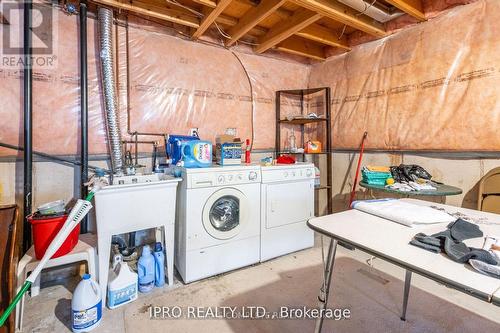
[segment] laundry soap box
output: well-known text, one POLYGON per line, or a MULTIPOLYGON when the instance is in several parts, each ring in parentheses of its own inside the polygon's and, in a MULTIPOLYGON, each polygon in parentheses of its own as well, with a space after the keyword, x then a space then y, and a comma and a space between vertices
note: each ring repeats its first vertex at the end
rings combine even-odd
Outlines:
POLYGON ((223 143, 216 143, 216 154, 217 164, 224 166, 231 165, 241 165, 242 149, 242 142, 225 142, 223 143))

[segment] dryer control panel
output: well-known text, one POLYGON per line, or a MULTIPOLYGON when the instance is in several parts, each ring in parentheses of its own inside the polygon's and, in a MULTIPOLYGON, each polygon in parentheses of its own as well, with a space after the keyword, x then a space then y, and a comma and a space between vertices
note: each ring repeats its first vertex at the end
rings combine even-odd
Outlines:
POLYGON ((313 166, 309 167, 291 168, 273 168, 271 167, 268 169, 263 168, 262 173, 262 182, 265 183, 275 182, 292 181, 311 179, 315 179, 315 171, 313 166))

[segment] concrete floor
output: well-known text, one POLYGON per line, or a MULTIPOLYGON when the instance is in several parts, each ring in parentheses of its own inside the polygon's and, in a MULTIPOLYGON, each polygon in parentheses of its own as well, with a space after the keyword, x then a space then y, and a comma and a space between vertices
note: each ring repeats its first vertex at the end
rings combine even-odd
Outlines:
MULTIPOLYGON (((104 310, 102 324, 93 332, 202 332, 312 332, 315 324, 314 319, 254 319, 186 319, 150 318, 150 306, 170 307, 179 305, 187 316, 187 307, 238 306, 262 306, 268 311, 279 311, 281 306, 300 307, 315 307, 322 274, 322 262, 321 249, 316 247, 273 260, 185 286, 178 282, 171 288, 156 289, 150 294, 141 294, 137 301, 114 310, 104 310)), ((404 271, 397 267, 378 259, 373 260, 373 268, 365 262, 370 257, 359 251, 349 251, 339 247, 329 308, 349 308, 351 315, 350 319, 325 321, 323 332, 500 332, 500 308, 435 283, 425 278, 414 275, 411 289, 406 323, 399 319, 401 309, 404 271)), ((71 292, 79 280, 75 278, 57 284, 44 286, 39 296, 26 300, 23 332, 70 332, 70 314, 71 292)))

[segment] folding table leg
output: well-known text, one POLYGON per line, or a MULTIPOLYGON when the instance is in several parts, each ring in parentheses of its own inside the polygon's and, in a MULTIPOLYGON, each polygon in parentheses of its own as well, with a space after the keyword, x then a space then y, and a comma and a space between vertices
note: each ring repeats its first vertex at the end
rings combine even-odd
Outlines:
POLYGON ((402 321, 406 321, 406 313, 408 302, 409 294, 411 283, 412 272, 408 270, 406 270, 405 279, 404 296, 403 301, 403 305, 401 319, 402 321))
POLYGON ((325 263, 323 280, 323 285, 320 290, 319 302, 320 315, 316 322, 315 333, 320 333, 322 329, 323 321, 323 315, 325 310, 327 306, 331 284, 332 277, 337 245, 337 240, 331 239, 328 252, 327 259, 325 263))

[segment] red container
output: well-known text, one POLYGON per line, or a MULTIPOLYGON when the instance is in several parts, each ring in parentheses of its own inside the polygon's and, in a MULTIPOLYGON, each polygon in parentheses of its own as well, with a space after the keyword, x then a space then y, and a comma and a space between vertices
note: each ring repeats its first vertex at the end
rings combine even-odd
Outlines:
MULTIPOLYGON (((62 227, 67 219, 68 215, 56 216, 39 216, 39 217, 31 215, 28 219, 32 226, 32 231, 34 247, 36 259, 40 260, 44 255, 48 247, 62 227)), ((70 252, 78 244, 80 229, 79 223, 71 232, 67 238, 51 258, 56 258, 64 255, 70 252)))

